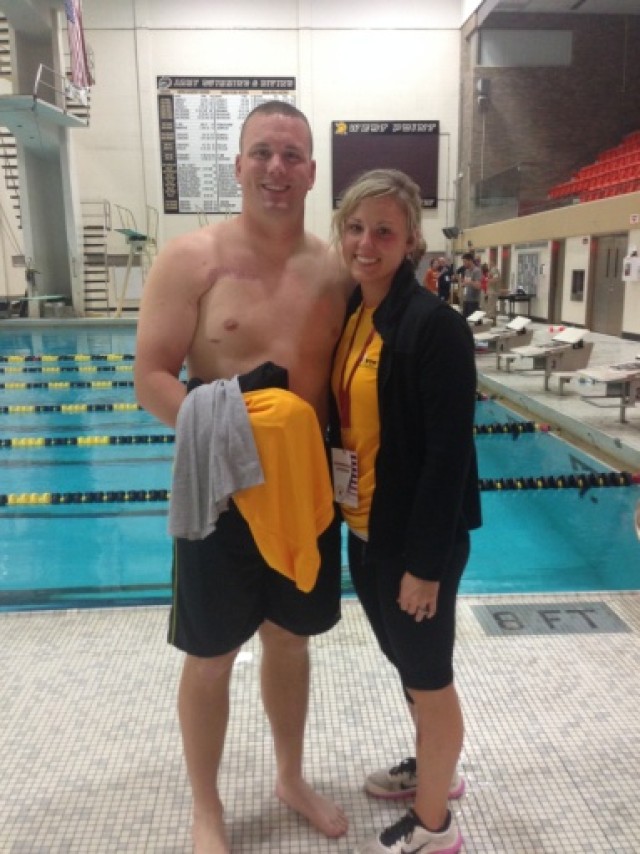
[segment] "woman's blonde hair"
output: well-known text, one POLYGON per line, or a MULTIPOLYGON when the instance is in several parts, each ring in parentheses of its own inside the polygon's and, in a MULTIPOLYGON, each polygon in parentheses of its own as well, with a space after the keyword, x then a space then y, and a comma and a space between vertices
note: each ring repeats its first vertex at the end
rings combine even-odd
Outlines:
POLYGON ((346 190, 332 219, 332 239, 337 248, 341 240, 346 222, 363 200, 368 198, 391 197, 397 202, 406 214, 408 233, 412 240, 412 247, 408 255, 416 267, 426 250, 426 244, 421 229, 421 217, 422 209, 420 188, 408 175, 397 169, 374 169, 366 172, 357 177, 346 190))

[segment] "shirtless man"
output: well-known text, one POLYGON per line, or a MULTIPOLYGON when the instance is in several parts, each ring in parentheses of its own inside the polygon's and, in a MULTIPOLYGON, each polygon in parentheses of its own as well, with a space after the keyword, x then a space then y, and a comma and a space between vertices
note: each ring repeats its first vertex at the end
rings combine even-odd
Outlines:
MULTIPOLYGON (((177 375, 186 358, 189 375, 207 382, 248 372, 268 359, 288 369, 290 389, 314 407, 323 428, 327 420, 327 392, 332 351, 341 330, 348 288, 327 245, 304 231, 304 202, 315 178, 311 132, 305 116, 287 103, 269 102, 258 106, 244 121, 235 175, 243 191, 241 215, 171 241, 159 256, 145 286, 138 327, 135 382, 139 404, 172 427, 186 392, 177 375)), ((262 645, 261 681, 263 701, 273 734, 277 766, 276 795, 328 837, 346 834, 347 820, 341 809, 313 790, 302 776, 303 740, 308 700, 309 676, 308 636, 328 630, 339 620, 340 579, 339 528, 336 520, 318 541, 323 562, 316 588, 306 595, 265 564, 259 593, 253 574, 238 592, 228 589, 246 568, 236 558, 238 539, 244 555, 255 546, 238 512, 232 508, 221 516, 214 534, 197 542, 176 540, 178 555, 174 560, 174 599, 169 640, 186 652, 179 692, 178 707, 186 764, 193 795, 193 837, 196 854, 226 854, 230 851, 217 782, 229 711, 229 683, 233 664, 241 645, 258 630, 262 645)))

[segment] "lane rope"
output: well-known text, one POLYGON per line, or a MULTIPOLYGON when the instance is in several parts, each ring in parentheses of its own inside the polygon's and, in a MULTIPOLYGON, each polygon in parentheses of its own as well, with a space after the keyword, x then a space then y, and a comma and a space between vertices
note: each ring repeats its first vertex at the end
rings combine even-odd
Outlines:
POLYGON ((150 435, 98 435, 59 437, 21 437, 0 439, 0 449, 9 449, 41 447, 89 446, 120 445, 165 444, 174 443, 176 437, 172 434, 154 434, 150 435))
POLYGON ((38 389, 67 390, 72 388, 93 389, 122 388, 132 388, 134 384, 133 381, 126 380, 118 381, 97 380, 95 381, 71 381, 49 382, 14 382, 0 383, 0 390, 31 390, 38 389))
POLYGON ((170 497, 170 490, 164 489, 144 490, 75 492, 57 493, 53 492, 33 493, 20 493, 0 494, 0 507, 24 505, 50 505, 81 504, 143 502, 167 502, 170 497))
POLYGON ((525 421, 521 422, 511 422, 488 424, 474 425, 474 435, 510 434, 514 436, 526 433, 546 432, 550 432, 552 428, 547 424, 541 424, 531 421, 525 421))
MULTIPOLYGON (((542 490, 571 488, 579 489, 583 495, 590 488, 625 487, 640 484, 640 472, 634 474, 624 472, 610 472, 515 478, 487 479, 480 480, 480 491, 542 490)), ((94 504, 99 503, 165 502, 170 499, 170 489, 141 489, 139 490, 113 490, 115 491, 19 493, 0 494, 0 506, 37 505, 94 504)))
POLYGON ((90 404, 37 404, 31 405, 23 404, 4 406, 0 406, 0 415, 29 414, 44 414, 53 413, 64 414, 116 412, 123 412, 142 411, 142 407, 133 402, 116 402, 118 403, 90 404))
MULTIPOLYGON (((9 449, 31 447, 87 446, 94 445, 118 445, 127 444, 136 445, 147 444, 172 443, 176 440, 174 434, 131 434, 129 435, 92 435, 61 437, 18 437, 0 438, 0 449, 9 449)), ((546 425, 539 425, 533 422, 524 422, 520 423, 512 423, 481 425, 474 426, 474 432, 487 435, 510 434, 516 436, 523 433, 548 432, 550 428, 546 425)))
POLYGON ((608 487, 622 487, 640 484, 640 472, 634 473, 609 471, 611 472, 593 472, 563 475, 548 475, 529 477, 486 479, 480 479, 480 490, 484 492, 493 491, 546 490, 579 489, 583 495, 589 488, 608 487))
POLYGON ((93 354, 73 353, 75 354, 51 355, 47 354, 39 355, 22 355, 16 354, 0 355, 0 363, 42 362, 73 361, 79 362, 90 361, 133 361, 135 357, 134 354, 118 354, 114 353, 98 354, 93 354))
POLYGON ((53 374, 76 373, 117 372, 133 372, 133 364, 126 363, 117 365, 107 365, 103 364, 97 365, 50 366, 43 365, 33 366, 28 366, 22 365, 18 366, 0 367, 0 374, 53 374))

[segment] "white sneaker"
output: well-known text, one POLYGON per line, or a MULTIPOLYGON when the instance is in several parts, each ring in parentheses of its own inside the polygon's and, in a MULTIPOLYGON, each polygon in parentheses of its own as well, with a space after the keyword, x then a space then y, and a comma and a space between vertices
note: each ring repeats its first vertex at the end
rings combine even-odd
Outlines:
POLYGON ((462 838, 449 813, 447 826, 442 832, 431 832, 425 829, 413 810, 409 810, 407 814, 394 824, 375 837, 369 840, 356 850, 355 854, 457 854, 462 846, 462 838))
MULTIPOLYGON (((374 797, 391 800, 408 799, 415 796, 417 787, 416 757, 409 757, 389 769, 381 769, 374 772, 366 778, 364 786, 366 792, 374 797)), ((465 791, 465 782, 456 769, 452 780, 448 795, 449 799, 459 799, 465 791)))

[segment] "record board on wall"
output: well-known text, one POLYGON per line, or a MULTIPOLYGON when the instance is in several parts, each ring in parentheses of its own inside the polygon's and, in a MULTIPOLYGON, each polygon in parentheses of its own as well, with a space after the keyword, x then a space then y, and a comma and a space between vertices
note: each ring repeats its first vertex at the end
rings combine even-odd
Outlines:
POLYGON ((336 207, 342 194, 350 182, 364 171, 376 168, 396 168, 408 174, 420 187, 423 208, 435 209, 438 205, 438 179, 439 121, 395 121, 387 120, 365 121, 341 121, 332 121, 332 184, 333 206, 336 207))
POLYGON ((295 105, 295 79, 268 77, 206 77, 160 76, 157 80, 160 143, 164 213, 238 213, 241 208, 241 193, 235 177, 235 159, 239 149, 240 132, 245 118, 253 108, 264 101, 279 100, 295 105))

